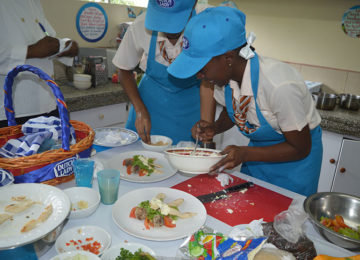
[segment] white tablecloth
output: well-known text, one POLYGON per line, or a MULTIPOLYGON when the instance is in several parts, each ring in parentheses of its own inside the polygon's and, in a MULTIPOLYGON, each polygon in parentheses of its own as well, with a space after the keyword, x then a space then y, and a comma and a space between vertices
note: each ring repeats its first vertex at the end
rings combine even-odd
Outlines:
MULTIPOLYGON (((112 219, 112 205, 105 205, 101 204, 94 214, 86 218, 80 219, 70 219, 62 231, 75 227, 83 225, 96 225, 101 227, 108 231, 112 237, 112 245, 116 245, 124 240, 143 244, 153 249, 157 256, 165 256, 165 260, 169 257, 175 257, 178 249, 185 238, 172 241, 160 242, 146 240, 135 237, 124 232, 116 225, 112 219)), ((318 254, 325 254, 335 256, 351 256, 356 254, 334 245, 323 239, 315 230, 309 221, 306 221, 304 225, 305 231, 307 235, 314 243, 318 254)), ((132 190, 147 187, 170 187, 186 180, 193 176, 178 172, 173 176, 163 181, 151 183, 135 183, 121 180, 119 190, 119 197, 132 190)), ((243 174, 234 172, 233 174, 243 179, 251 181, 256 184, 302 202, 306 197, 295 193, 254 178, 248 176, 243 174)), ((114 148, 98 153, 93 158, 104 162, 109 159, 115 154, 133 150, 144 150, 140 141, 130 145, 114 148)), ((229 233, 232 227, 208 215, 205 225, 225 234, 229 233)), ((54 245, 47 253, 40 258, 40 260, 47 260, 57 254, 54 245)), ((64 189, 70 187, 75 186, 74 181, 67 183, 63 183, 57 187, 64 189)), ((98 186, 95 179, 92 188, 98 190, 98 186)))

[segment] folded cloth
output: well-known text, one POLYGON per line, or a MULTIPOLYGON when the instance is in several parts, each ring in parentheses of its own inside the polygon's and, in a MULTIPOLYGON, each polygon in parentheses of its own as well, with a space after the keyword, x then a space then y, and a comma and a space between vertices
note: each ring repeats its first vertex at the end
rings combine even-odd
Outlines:
POLYGON ((0 187, 8 185, 14 182, 14 178, 12 174, 12 173, 9 172, 1 168, 0 169, 0 187))
MULTIPOLYGON (((62 132, 60 119, 52 116, 50 117, 41 116, 41 117, 34 118, 29 120, 24 124, 22 126, 22 131, 24 136, 16 139, 12 139, 8 140, 4 146, 0 148, 0 156, 3 157, 10 158, 26 156, 32 155, 37 153, 42 143, 47 140, 51 139, 55 141, 62 141, 61 136, 62 132)), ((70 132, 71 136, 70 141, 73 145, 76 141, 74 128, 70 126, 70 132)))

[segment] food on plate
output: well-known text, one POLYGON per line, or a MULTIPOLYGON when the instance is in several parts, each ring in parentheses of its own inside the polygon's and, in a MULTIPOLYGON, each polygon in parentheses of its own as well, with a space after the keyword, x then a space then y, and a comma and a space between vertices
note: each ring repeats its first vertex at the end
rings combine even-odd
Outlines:
POLYGON ((87 260, 89 259, 88 256, 78 253, 79 254, 73 255, 75 256, 70 256, 60 259, 59 257, 55 257, 54 260, 87 260))
POLYGON ((18 203, 13 203, 6 206, 4 210, 6 212, 15 214, 20 213, 24 211, 29 208, 37 202, 30 199, 28 199, 24 196, 20 196, 18 197, 12 197, 12 200, 17 202, 18 203))
POLYGON ((33 219, 29 221, 22 227, 21 232, 24 233, 29 231, 35 228, 37 225, 38 224, 46 221, 52 213, 53 212, 53 208, 51 204, 47 206, 37 219, 33 219))
POLYGON ((157 168, 161 168, 163 166, 153 163, 157 159, 153 158, 149 158, 142 155, 135 155, 131 158, 124 159, 123 164, 127 169, 127 174, 130 174, 129 175, 133 173, 137 174, 140 176, 150 176, 153 172, 158 173, 162 173, 162 171, 157 169, 157 168))
POLYGON ((165 204, 164 200, 166 196, 164 193, 159 193, 158 195, 150 200, 143 201, 137 206, 132 209, 129 216, 140 220, 144 220, 144 224, 146 229, 150 230, 150 227, 160 227, 165 226, 171 228, 176 227, 176 220, 179 218, 190 218, 196 215, 196 213, 188 212, 180 212, 178 208, 183 202, 183 199, 178 199, 165 204))
POLYGON ((360 260, 360 255, 351 256, 345 257, 336 257, 325 255, 320 255, 316 256, 313 260, 360 260))
POLYGON ((127 249, 121 248, 120 251, 120 255, 115 258, 115 260, 156 260, 156 258, 155 258, 148 253, 146 252, 144 252, 140 249, 139 249, 133 253, 127 249))
POLYGON ((296 260, 296 258, 290 253, 286 251, 275 248, 263 248, 255 255, 254 260, 284 260, 282 259, 291 260, 296 260))
POLYGON ((0 225, 5 222, 13 216, 9 214, 4 213, 6 214, 0 214, 0 225))
POLYGON ((72 203, 72 207, 71 210, 73 211, 87 209, 88 207, 88 202, 84 200, 81 200, 77 202, 73 204, 72 203))
POLYGON ((160 146, 164 146, 170 144, 168 142, 164 142, 160 140, 161 141, 154 142, 156 143, 151 143, 151 145, 160 146))
POLYGON ((171 150, 167 150, 167 152, 176 154, 181 155, 198 156, 207 156, 211 157, 220 156, 222 155, 220 153, 207 150, 196 150, 194 154, 193 150, 195 149, 191 148, 186 148, 188 149, 181 149, 171 150))
MULTIPOLYGON (((76 240, 72 239, 68 241, 70 242, 65 243, 65 246, 69 247, 73 247, 72 251, 73 250, 81 250, 88 251, 97 255, 101 254, 100 253, 100 250, 102 246, 100 242, 96 240, 95 241, 93 237, 88 237, 84 239, 86 240, 79 240, 81 239, 76 240)), ((66 251, 62 248, 60 248, 59 250, 60 252, 64 252, 66 251)), ((80 232, 81 234, 81 229, 80 232)))
POLYGON ((353 229, 349 226, 345 224, 343 217, 340 215, 335 215, 335 218, 333 219, 322 216, 320 220, 321 224, 333 230, 334 231, 351 238, 355 239, 360 240, 360 226, 357 227, 357 230, 353 229))

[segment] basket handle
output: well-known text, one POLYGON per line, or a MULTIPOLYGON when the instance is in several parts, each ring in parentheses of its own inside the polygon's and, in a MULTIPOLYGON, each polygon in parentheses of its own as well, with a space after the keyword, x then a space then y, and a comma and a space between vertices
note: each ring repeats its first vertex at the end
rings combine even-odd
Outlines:
POLYGON ((31 72, 39 76, 43 80, 44 80, 51 89, 55 97, 61 121, 62 131, 62 148, 67 151, 70 151, 69 144, 70 132, 70 128, 69 117, 66 103, 65 103, 63 95, 60 89, 56 83, 44 72, 40 69, 30 65, 18 65, 8 73, 5 79, 4 88, 4 104, 5 112, 8 122, 9 126, 17 126, 13 107, 12 92, 12 87, 14 80, 18 73, 25 71, 31 72))

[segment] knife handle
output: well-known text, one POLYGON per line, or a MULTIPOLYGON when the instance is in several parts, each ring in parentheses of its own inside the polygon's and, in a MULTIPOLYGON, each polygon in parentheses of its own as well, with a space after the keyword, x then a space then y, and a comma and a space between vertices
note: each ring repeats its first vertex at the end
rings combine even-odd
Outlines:
POLYGON ((233 186, 230 187, 223 190, 226 191, 228 193, 235 192, 241 190, 245 188, 249 188, 254 186, 254 183, 252 182, 247 182, 243 183, 233 186))

